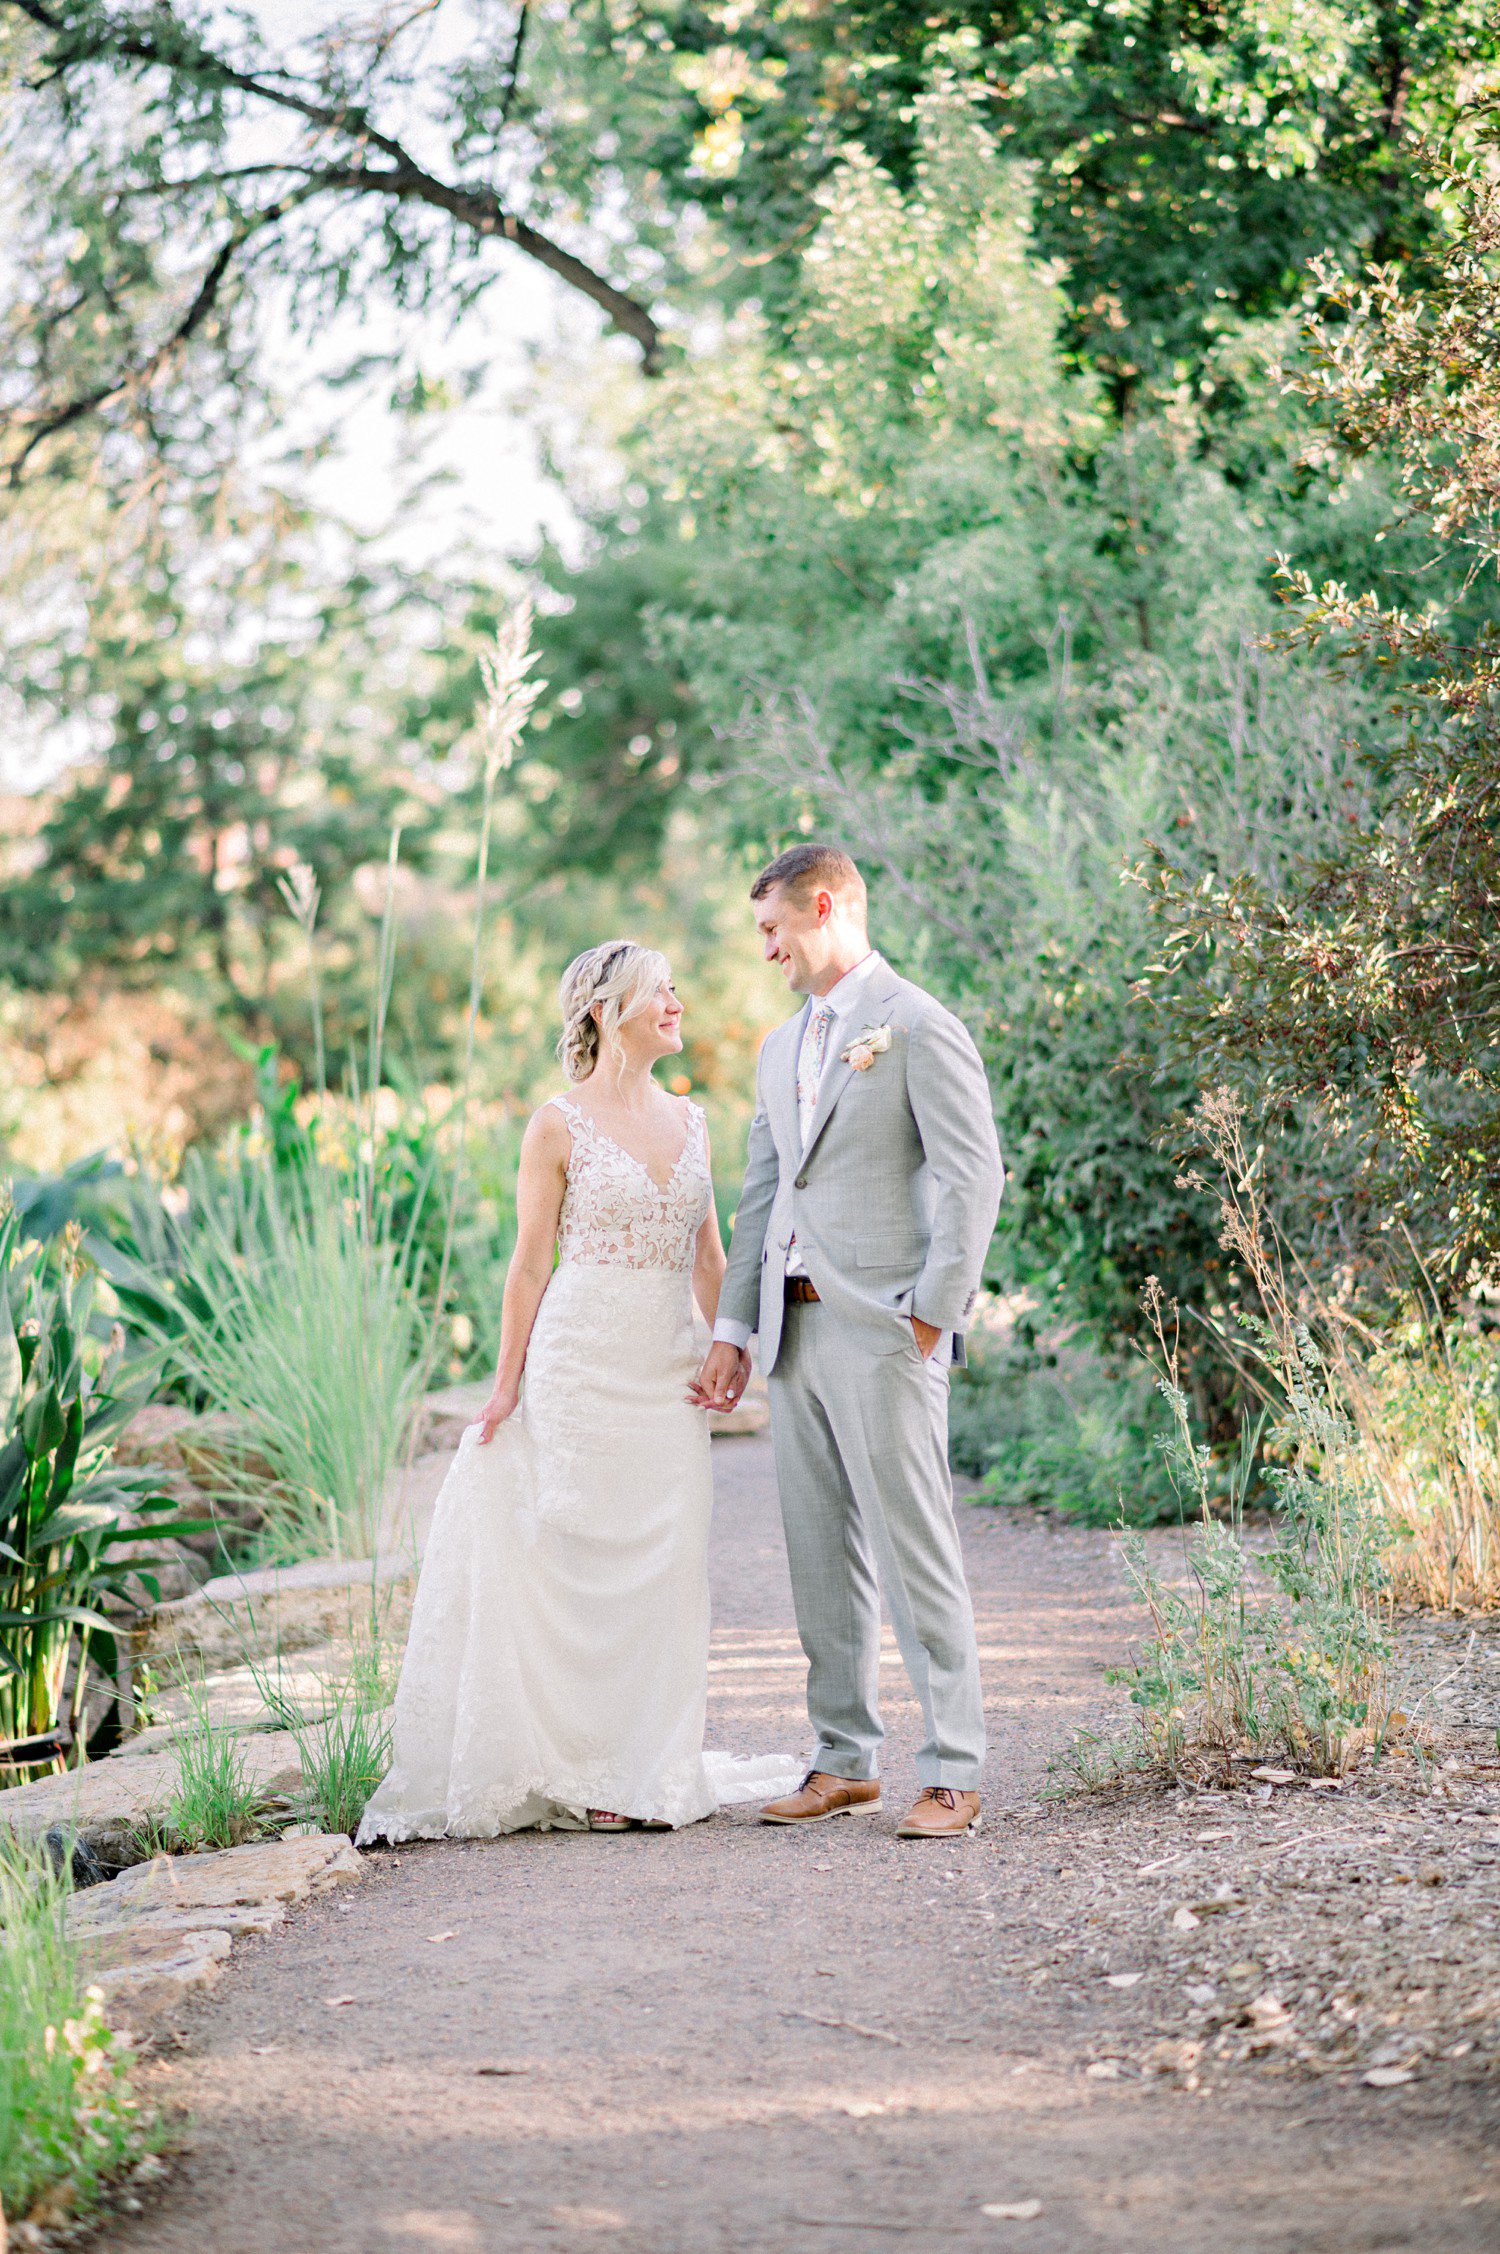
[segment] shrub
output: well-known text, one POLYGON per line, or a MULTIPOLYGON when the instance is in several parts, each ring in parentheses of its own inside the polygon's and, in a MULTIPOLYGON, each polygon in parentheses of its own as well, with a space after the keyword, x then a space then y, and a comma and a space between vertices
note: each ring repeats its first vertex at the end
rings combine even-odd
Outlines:
POLYGON ((1341 1373, 1357 1438, 1357 1452, 1386 1517, 1385 1569, 1396 1600, 1429 1607, 1489 1609, 1500 1607, 1500 1346, 1493 1332, 1453 1321, 1410 1320, 1360 1358, 1346 1352, 1341 1373))
POLYGON ((1002 1345, 971 1339, 969 1369, 954 1374, 951 1398, 950 1450, 955 1470, 981 1480, 984 1501, 1049 1508, 1085 1524, 1146 1526, 1181 1518, 1181 1507, 1158 1444, 1166 1429, 1166 1414, 1145 1366, 1119 1368, 1103 1360, 1083 1334, 1075 1331, 1062 1337, 1016 1338, 1002 1345))
POLYGON ((1154 1285, 1145 1296, 1161 1359, 1160 1390, 1172 1419, 1163 1459, 1185 1505, 1196 1505, 1197 1528, 1186 1554, 1186 1586, 1167 1581, 1137 1534, 1124 1544, 1127 1567, 1151 1614, 1152 1630, 1134 1662, 1111 1678, 1126 1682, 1141 1719, 1146 1755, 1169 1772, 1224 1767, 1238 1755, 1274 1756, 1320 1774, 1337 1774, 1389 1727, 1384 1670, 1390 1654, 1382 1551, 1389 1531, 1350 1416, 1338 1358, 1323 1353, 1299 1315, 1271 1240, 1259 1187, 1261 1155, 1246 1152, 1234 1100, 1220 1095, 1200 1107, 1199 1127, 1228 1185, 1221 1208, 1226 1249, 1246 1264, 1264 1315, 1250 1332, 1268 1399, 1263 1474, 1275 1496, 1277 1525, 1268 1547, 1253 1551, 1245 1538, 1240 1505, 1253 1475, 1262 1426, 1247 1428, 1242 1442, 1228 1523, 1217 1518, 1215 1459, 1195 1438, 1179 1370, 1174 1310, 1154 1285))
POLYGON ((1318 261, 1308 363, 1292 382, 1328 420, 1324 451, 1347 461, 1393 458, 1399 485, 1398 518, 1415 551, 1404 594, 1420 611, 1282 565, 1288 599, 1301 615, 1285 639, 1334 646, 1348 669, 1396 686, 1404 732, 1359 730, 1358 767, 1381 784, 1377 819, 1351 819, 1298 867, 1275 873, 1250 864, 1209 869, 1164 842, 1149 880, 1162 935, 1159 959, 1145 975, 1162 1008, 1161 1042, 1175 1063, 1242 1088, 1262 1116, 1308 1111, 1347 1135, 1375 1225, 1416 1239, 1448 1291, 1493 1274, 1500 1243, 1500 1106, 1493 1060, 1500 1029, 1500 833, 1494 814, 1500 783, 1500 626, 1494 591, 1500 544, 1494 468, 1500 446, 1500 189, 1488 161, 1430 162, 1433 204, 1446 206, 1452 233, 1418 282, 1395 266, 1368 267, 1357 281, 1318 261), (1468 572, 1456 599, 1450 582, 1455 563, 1468 572))

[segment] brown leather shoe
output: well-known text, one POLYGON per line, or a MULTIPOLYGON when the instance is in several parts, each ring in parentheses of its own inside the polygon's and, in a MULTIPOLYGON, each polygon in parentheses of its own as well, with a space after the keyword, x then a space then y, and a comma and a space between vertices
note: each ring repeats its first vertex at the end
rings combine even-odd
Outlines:
POLYGON ((762 1811, 762 1821, 773 1824, 790 1825, 818 1822, 838 1816, 878 1812, 882 1806, 879 1780, 851 1780, 814 1770, 809 1772, 796 1794, 770 1802, 762 1811))
POLYGON ((949 1838, 979 1831, 982 1826, 979 1794, 945 1787, 929 1787, 923 1789, 904 1820, 898 1827, 896 1836, 904 1838, 949 1838))

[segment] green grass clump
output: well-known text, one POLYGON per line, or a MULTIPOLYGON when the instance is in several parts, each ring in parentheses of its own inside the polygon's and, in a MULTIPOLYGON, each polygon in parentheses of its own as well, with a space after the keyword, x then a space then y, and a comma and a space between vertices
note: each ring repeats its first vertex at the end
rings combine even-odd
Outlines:
POLYGON ((298 1733, 307 1815, 326 1832, 355 1834, 367 1804, 390 1765, 391 1742, 389 1724, 383 1717, 345 1699, 330 1716, 298 1733))
POLYGON ((176 1852, 226 1849, 253 1839, 262 1830, 260 1790, 248 1774, 237 1735, 213 1723, 205 1707, 199 1704, 174 1744, 178 1782, 167 1806, 164 1829, 176 1852))
POLYGON ((1265 1204, 1258 1160, 1245 1147, 1238 1101, 1220 1092, 1201 1103, 1196 1120, 1223 1177, 1222 1240, 1240 1260, 1251 1285, 1243 1335, 1267 1407, 1242 1433, 1227 1521, 1219 1515, 1219 1480, 1213 1457, 1194 1429, 1178 1351, 1180 1311, 1149 1278, 1142 1301, 1157 1342, 1160 1394, 1172 1421, 1163 1461, 1196 1525, 1179 1572, 1167 1576, 1138 1533, 1125 1539, 1124 1561, 1151 1620, 1133 1662, 1110 1677, 1126 1684, 1140 1720, 1142 1750, 1174 1777, 1225 1776, 1236 1759, 1278 1760, 1306 1773, 1335 1776, 1386 1745, 1396 1712, 1388 1670, 1393 1653, 1384 1552, 1391 1527, 1351 1410, 1349 1357, 1334 1319, 1325 1345, 1310 1330, 1265 1204), (1244 1538, 1243 1507, 1258 1463, 1273 1502, 1274 1539, 1253 1549, 1244 1538))
POLYGON ((65 1923, 72 1879, 38 1854, 10 1845, 0 1853, 0 2205, 8 2217, 23 2218, 44 2202, 49 2212, 88 2211, 111 2181, 139 2165, 160 2143, 159 2126, 140 2106, 130 2083, 131 2046, 105 2024, 101 1991, 87 1985, 65 1923))
POLYGON ((354 1834, 369 1800, 391 1764, 391 1732, 389 1701, 392 1693, 389 1656, 374 1637, 356 1644, 352 1669, 329 1708, 321 1716, 295 1729, 301 1761, 305 1815, 327 1832, 354 1834))

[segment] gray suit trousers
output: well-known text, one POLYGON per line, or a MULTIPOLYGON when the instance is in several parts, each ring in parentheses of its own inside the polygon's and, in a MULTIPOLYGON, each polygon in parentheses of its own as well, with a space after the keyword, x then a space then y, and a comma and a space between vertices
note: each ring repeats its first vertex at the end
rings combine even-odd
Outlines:
POLYGON ((915 1342, 895 1353, 874 1353, 822 1304, 792 1303, 769 1384, 778 1481, 800 1639, 809 1662, 807 1708, 817 1738, 811 1766, 852 1780, 874 1777, 884 1731, 879 1712, 880 1595, 883 1588, 900 1652, 923 1712, 925 1731, 917 1762, 920 1783, 976 1791, 985 1754, 985 1726, 973 1614, 955 1521, 947 1454, 948 1369, 922 1359, 915 1342))

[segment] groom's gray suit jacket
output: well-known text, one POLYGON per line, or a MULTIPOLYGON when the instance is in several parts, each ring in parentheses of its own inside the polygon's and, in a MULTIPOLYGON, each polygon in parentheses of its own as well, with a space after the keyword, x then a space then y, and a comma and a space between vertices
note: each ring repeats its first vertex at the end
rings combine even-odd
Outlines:
POLYGON ((782 1333, 786 1252, 794 1230, 804 1270, 832 1315, 876 1355, 915 1350, 912 1315, 954 1335, 957 1359, 973 1312, 1005 1178, 982 1060, 964 1025, 925 991, 884 966, 863 993, 855 1021, 838 1029, 839 1049, 868 1027, 889 1026, 892 1045, 861 1072, 834 1054, 825 1070, 806 1146, 799 1131, 796 1073, 807 1009, 772 1033, 762 1047, 746 1172, 718 1314, 758 1330, 762 1368, 774 1367, 782 1333))

